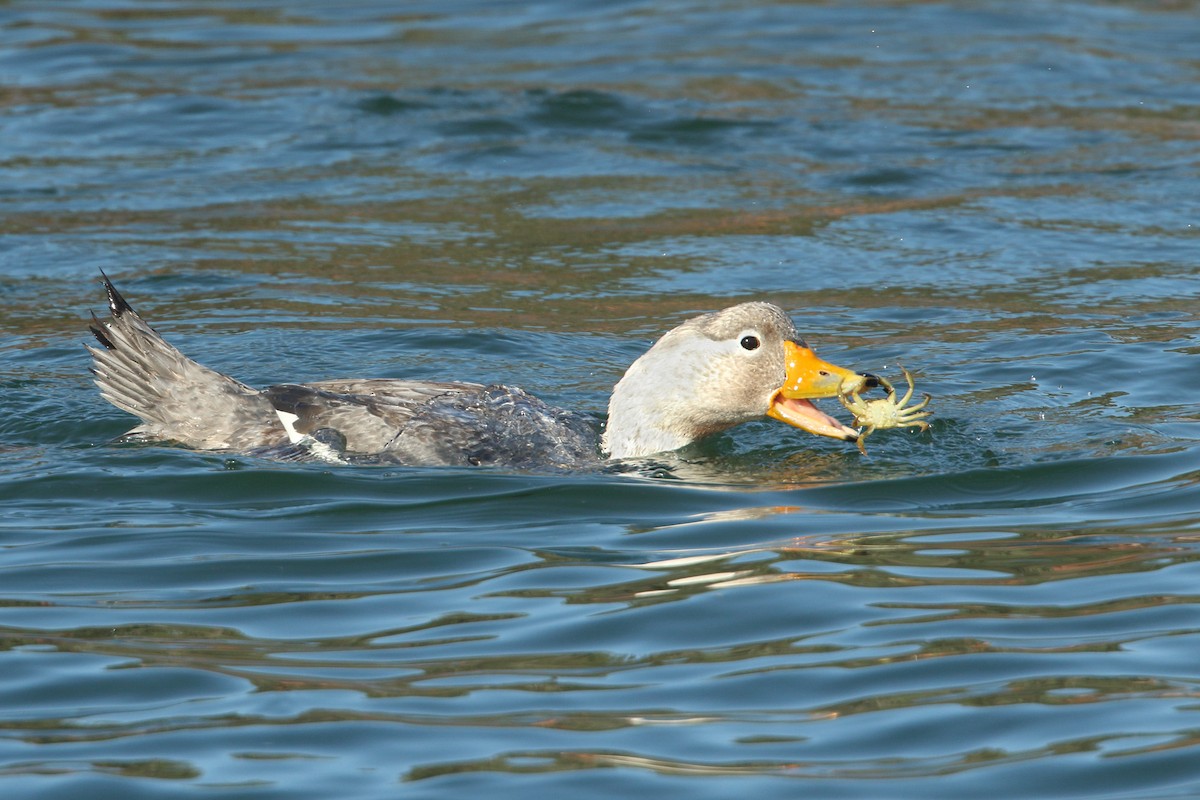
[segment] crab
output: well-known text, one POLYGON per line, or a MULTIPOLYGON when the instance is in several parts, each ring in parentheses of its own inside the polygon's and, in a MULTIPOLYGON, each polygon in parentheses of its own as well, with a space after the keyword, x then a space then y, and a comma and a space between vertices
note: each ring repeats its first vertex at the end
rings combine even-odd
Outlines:
POLYGON ((914 391, 913 379, 908 369, 900 368, 908 384, 908 391, 897 400, 895 387, 886 379, 878 378, 878 382, 887 392, 887 397, 873 400, 863 400, 856 389, 848 393, 839 390, 838 398, 844 407, 854 415, 854 424, 863 428, 855 441, 860 451, 865 455, 864 439, 876 430, 903 427, 915 427, 925 432, 931 426, 922 420, 933 412, 923 410, 931 400, 931 395, 925 392, 923 401, 911 406, 907 405, 912 398, 914 391))

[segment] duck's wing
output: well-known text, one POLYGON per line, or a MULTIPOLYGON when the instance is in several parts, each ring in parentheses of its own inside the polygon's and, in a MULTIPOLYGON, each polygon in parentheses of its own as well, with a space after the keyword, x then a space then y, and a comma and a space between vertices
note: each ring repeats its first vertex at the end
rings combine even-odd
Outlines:
POLYGON ((525 468, 541 466, 575 467, 597 458, 598 435, 590 417, 547 404, 517 387, 491 385, 383 380, 353 380, 272 386, 262 392, 275 408, 294 445, 299 445, 314 457, 361 463, 385 462, 412 465, 493 465, 525 468))
POLYGON ((303 437, 333 438, 347 454, 367 455, 382 453, 414 418, 421 418, 431 401, 475 393, 485 388, 478 384, 369 379, 365 380, 333 380, 302 384, 280 384, 263 389, 262 396, 268 400, 286 429, 293 444, 303 437))

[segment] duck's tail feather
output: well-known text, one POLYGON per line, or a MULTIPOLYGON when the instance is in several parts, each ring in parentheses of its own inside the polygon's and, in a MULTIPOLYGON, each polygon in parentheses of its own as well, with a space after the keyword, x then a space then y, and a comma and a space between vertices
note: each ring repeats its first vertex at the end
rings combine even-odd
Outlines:
POLYGON ((175 441, 199 449, 241 449, 287 438, 270 403, 258 391, 190 359, 166 341, 139 316, 102 271, 102 278, 107 294, 110 317, 101 321, 93 312, 90 330, 100 346, 86 345, 94 360, 91 369, 102 397, 115 406, 140 418, 143 423, 128 432, 131 436, 175 441))

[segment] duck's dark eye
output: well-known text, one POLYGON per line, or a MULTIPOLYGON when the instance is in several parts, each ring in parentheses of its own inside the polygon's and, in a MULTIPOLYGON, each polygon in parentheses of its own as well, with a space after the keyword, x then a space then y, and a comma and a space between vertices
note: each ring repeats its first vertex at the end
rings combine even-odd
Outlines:
POLYGON ((755 350, 760 346, 760 342, 758 338, 751 335, 746 335, 740 341, 740 346, 749 351, 755 350))

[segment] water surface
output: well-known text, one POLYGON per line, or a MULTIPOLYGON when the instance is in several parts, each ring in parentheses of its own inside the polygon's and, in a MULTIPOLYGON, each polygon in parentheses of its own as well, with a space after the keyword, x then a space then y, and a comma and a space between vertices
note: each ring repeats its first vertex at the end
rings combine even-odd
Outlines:
POLYGON ((1200 7, 1179 3, 539 3, 116 3, 14 3, 0 7, 1 383, 6 406, 0 425, 0 785, 8 797, 662 797, 1184 797, 1200 793, 1196 588, 1200 583, 1200 357, 1197 195, 1200 7), (86 370, 86 310, 104 307, 96 271, 106 270, 147 319, 192 357, 253 384, 341 377, 462 378, 518 384, 556 403, 602 415, 610 386, 655 336, 688 316, 754 297, 782 304, 825 359, 895 377, 902 363, 936 399, 933 431, 876 433, 868 454, 764 421, 623 472, 529 474, 487 470, 336 468, 113 442, 133 421, 99 399, 86 370))

